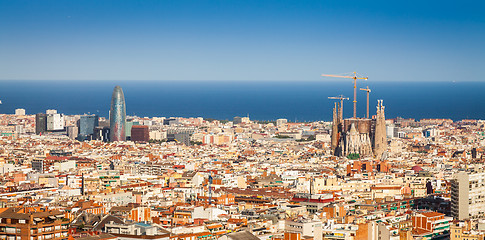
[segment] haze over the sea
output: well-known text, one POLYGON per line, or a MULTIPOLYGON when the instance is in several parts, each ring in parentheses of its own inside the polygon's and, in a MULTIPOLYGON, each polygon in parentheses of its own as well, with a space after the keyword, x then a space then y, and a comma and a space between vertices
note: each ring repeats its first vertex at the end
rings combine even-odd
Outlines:
MULTIPOLYGON (((69 114, 95 113, 107 118, 110 105, 111 95, 115 85, 120 85, 125 95, 127 114, 132 115, 152 117, 160 116, 199 117, 231 120, 235 116, 248 116, 252 119, 261 120, 274 120, 280 118, 286 118, 291 121, 306 121, 331 120, 333 101, 326 97, 342 94, 352 99, 353 85, 349 79, 340 81, 173 81, 0 81, 0 99, 3 103, 0 107, 0 113, 13 114, 16 108, 25 108, 28 115, 43 112, 47 109, 57 109, 60 113, 69 114)), ((383 99, 387 118, 403 117, 408 118, 450 118, 454 120, 469 119, 485 119, 485 100, 483 96, 485 82, 374 82, 360 82, 359 87, 369 86, 372 90, 370 97, 370 113, 375 115, 377 99, 383 99)), ((358 91, 358 117, 364 117, 366 99, 364 91, 358 91)), ((345 101, 344 107, 345 117, 352 117, 352 101, 345 101)))

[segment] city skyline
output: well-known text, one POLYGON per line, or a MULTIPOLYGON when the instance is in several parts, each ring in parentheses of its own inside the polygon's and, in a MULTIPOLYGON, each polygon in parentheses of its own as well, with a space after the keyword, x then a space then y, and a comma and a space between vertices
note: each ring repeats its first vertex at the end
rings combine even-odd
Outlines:
POLYGON ((485 31, 484 3, 480 1, 406 1, 401 2, 371 1, 333 2, 311 1, 146 1, 139 2, 131 1, 110 2, 88 1, 45 2, 29 1, 0 1, 0 80, 216 80, 225 81, 240 80, 247 81, 270 80, 292 81, 307 80, 322 80, 320 73, 334 74, 356 71, 368 76, 373 81, 483 81, 481 68, 485 63, 484 51, 485 31))
POLYGON ((362 240, 485 239, 485 112, 479 108, 485 105, 483 69, 485 65, 485 1, 432 1, 218 0, 66 0, 0 0, 0 240, 325 240, 329 239, 362 240))

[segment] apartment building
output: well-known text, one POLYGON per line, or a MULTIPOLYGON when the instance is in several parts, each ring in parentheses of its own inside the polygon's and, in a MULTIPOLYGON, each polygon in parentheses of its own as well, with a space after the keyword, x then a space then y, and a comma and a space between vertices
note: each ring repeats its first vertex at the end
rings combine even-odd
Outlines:
POLYGON ((58 210, 49 210, 41 208, 10 207, 0 213, 0 239, 11 240, 68 240, 68 231, 69 219, 64 217, 64 213, 58 210))
POLYGON ((465 222, 459 222, 450 226, 450 240, 464 240, 462 239, 469 240, 484 240, 485 238, 485 233, 481 231, 472 230, 470 225, 471 225, 469 221, 465 222))
POLYGON ((285 232, 295 233, 299 233, 303 236, 309 237, 313 237, 314 240, 322 240, 323 238, 322 227, 322 222, 319 220, 315 220, 299 217, 301 218, 287 219, 285 221, 285 232))
POLYGON ((413 237, 418 238, 417 237, 434 239, 435 238, 439 239, 441 238, 445 239, 449 237, 450 224, 454 219, 451 217, 446 217, 444 214, 435 212, 423 212, 421 213, 417 213, 412 216, 413 232, 413 237))
POLYGON ((485 172, 458 172, 451 181, 451 215, 458 220, 476 219, 485 217, 485 172))

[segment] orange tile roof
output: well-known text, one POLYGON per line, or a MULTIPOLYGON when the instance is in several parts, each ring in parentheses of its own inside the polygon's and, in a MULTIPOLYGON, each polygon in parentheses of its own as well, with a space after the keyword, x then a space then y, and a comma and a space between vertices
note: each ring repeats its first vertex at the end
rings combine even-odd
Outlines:
POLYGON ((398 190, 402 188, 401 186, 374 186, 370 188, 373 189, 391 189, 398 190))
POLYGON ((212 225, 208 225, 207 228, 210 229, 219 228, 224 227, 220 224, 214 224, 212 225))
POLYGON ((414 233, 412 234, 418 235, 422 235, 431 233, 432 232, 424 229, 418 228, 416 230, 415 228, 412 232, 414 233))
POLYGON ((444 214, 436 212, 425 212, 421 214, 427 217, 433 217, 444 216, 444 214))

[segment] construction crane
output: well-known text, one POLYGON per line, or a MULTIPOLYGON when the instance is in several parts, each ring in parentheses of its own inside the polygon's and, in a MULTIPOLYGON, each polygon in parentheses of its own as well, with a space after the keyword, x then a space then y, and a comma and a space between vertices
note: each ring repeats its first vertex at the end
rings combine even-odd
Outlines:
POLYGON ((353 76, 334 75, 327 74, 323 74, 320 76, 329 77, 345 78, 349 78, 354 79, 354 93, 353 108, 354 106, 353 113, 353 118, 356 118, 356 105, 357 101, 356 98, 357 92, 356 83, 357 79, 367 80, 369 78, 367 77, 358 77, 356 72, 353 72, 353 76))
POLYGON ((371 91, 368 86, 365 88, 361 88, 359 89, 367 92, 367 116, 368 120, 370 118, 369 115, 369 94, 371 91))
POLYGON ((340 104, 342 113, 343 113, 343 100, 349 100, 349 98, 342 95, 338 95, 340 96, 332 97, 328 97, 328 99, 335 99, 340 100, 340 104))

